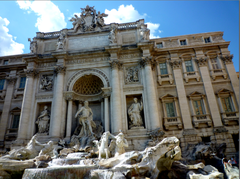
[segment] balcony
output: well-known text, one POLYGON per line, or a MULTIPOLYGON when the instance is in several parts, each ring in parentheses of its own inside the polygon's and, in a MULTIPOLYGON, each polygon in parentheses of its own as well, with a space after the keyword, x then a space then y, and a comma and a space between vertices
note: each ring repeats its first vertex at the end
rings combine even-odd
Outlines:
POLYGON ((238 111, 233 111, 235 112, 225 112, 221 113, 222 117, 222 121, 224 125, 228 126, 233 125, 239 125, 239 115, 238 111))
POLYGON ((212 121, 209 114, 205 114, 203 115, 194 115, 192 116, 193 120, 193 124, 195 128, 200 128, 211 127, 212 125, 212 121))
POLYGON ((227 74, 225 70, 226 69, 212 69, 211 71, 210 69, 210 74, 213 80, 215 80, 217 76, 218 78, 219 76, 225 78, 223 79, 227 79, 227 74))
POLYGON ((178 117, 164 117, 164 126, 166 130, 180 130, 184 127, 182 127, 182 122, 180 116, 176 116, 178 117))
POLYGON ((165 74, 163 75, 158 75, 158 81, 159 85, 162 85, 162 82, 166 82, 165 81, 170 83, 172 85, 174 80, 172 76, 172 74, 165 74))
POLYGON ((190 72, 184 72, 184 78, 186 82, 187 84, 189 80, 190 79, 195 79, 199 82, 200 80, 200 76, 198 71, 194 71, 190 72))

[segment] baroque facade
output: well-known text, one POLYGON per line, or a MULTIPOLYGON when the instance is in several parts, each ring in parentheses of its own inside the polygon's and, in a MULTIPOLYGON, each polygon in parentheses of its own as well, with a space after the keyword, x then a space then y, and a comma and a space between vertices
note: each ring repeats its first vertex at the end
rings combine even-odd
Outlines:
POLYGON ((233 155, 238 149, 239 117, 239 91, 238 76, 234 68, 232 60, 233 56, 228 49, 230 42, 226 42, 223 38, 223 32, 215 32, 194 34, 154 39, 149 39, 149 30, 143 19, 134 22, 121 24, 113 23, 105 25, 103 17, 107 14, 98 12, 92 7, 83 8, 80 16, 76 16, 71 19, 73 25, 73 29, 66 29, 56 32, 45 33, 37 32, 36 38, 29 39, 31 52, 26 54, 0 57, 0 146, 3 151, 26 144, 36 132, 43 137, 40 139, 44 142, 51 140, 56 141, 60 139, 70 140, 79 124, 75 114, 84 105, 84 101, 88 101, 88 105, 91 109, 93 122, 102 126, 104 130, 116 134, 121 130, 125 135, 129 145, 128 150, 142 150, 150 144, 149 140, 159 140, 163 137, 175 136, 180 139, 182 147, 200 142, 227 143, 226 154, 233 155))

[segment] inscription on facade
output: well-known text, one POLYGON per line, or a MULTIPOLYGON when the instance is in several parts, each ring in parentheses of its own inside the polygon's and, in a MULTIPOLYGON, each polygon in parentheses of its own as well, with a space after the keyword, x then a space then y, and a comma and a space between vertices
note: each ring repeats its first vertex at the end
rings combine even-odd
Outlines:
POLYGON ((104 58, 99 58, 85 59, 78 59, 66 61, 66 64, 74 64, 78 63, 78 64, 82 63, 97 62, 105 61, 109 61, 109 57, 102 57, 104 58))
POLYGON ((81 38, 69 39, 69 43, 68 48, 71 50, 77 50, 98 47, 103 47, 109 45, 108 35, 104 35, 106 36, 97 36, 81 38))

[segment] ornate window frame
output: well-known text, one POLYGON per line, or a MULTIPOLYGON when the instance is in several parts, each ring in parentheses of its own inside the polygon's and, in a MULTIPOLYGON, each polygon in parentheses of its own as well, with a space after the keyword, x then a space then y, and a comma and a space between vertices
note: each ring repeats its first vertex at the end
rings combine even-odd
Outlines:
POLYGON ((177 127, 180 131, 183 127, 181 118, 179 109, 178 98, 172 95, 168 94, 165 95, 159 98, 161 100, 163 108, 163 124, 166 130, 172 130, 171 127, 173 127, 177 126, 177 127), (175 111, 175 117, 168 117, 167 114, 166 103, 174 103, 175 111))
POLYGON ((212 121, 211 116, 209 110, 207 106, 207 102, 206 97, 205 95, 197 91, 196 91, 188 95, 189 103, 191 108, 192 114, 192 121, 195 128, 202 128, 201 124, 207 124, 208 127, 211 127, 212 125, 212 121), (194 105, 194 101, 198 101, 196 100, 201 100, 203 105, 202 107, 204 108, 205 114, 201 114, 201 115, 196 114, 195 106, 194 105))
POLYGON ((208 63, 210 72, 210 75, 214 81, 216 78, 216 77, 220 76, 224 78, 225 79, 227 79, 228 76, 225 69, 221 59, 220 58, 221 56, 217 54, 208 54, 207 59, 208 59, 208 63), (219 65, 218 69, 214 69, 212 65, 211 59, 217 59, 218 67, 219 65))
POLYGON ((220 89, 216 94, 218 98, 218 101, 221 111, 222 120, 224 125, 236 125, 236 121, 239 125, 239 114, 237 102, 235 99, 234 92, 223 88, 224 89, 220 89), (226 98, 229 97, 230 97, 231 101, 232 99, 232 103, 234 110, 235 111, 230 112, 226 112, 224 109, 223 102, 222 104, 222 99, 226 98))
POLYGON ((17 137, 19 127, 20 121, 20 117, 21 109, 17 107, 13 108, 10 112, 11 116, 10 114, 10 119, 8 125, 8 126, 5 137, 6 140, 15 140, 17 137), (12 126, 14 118, 15 115, 19 115, 19 119, 18 128, 12 128, 12 126))
POLYGON ((156 58, 157 64, 159 65, 156 65, 157 71, 157 80, 159 85, 161 86, 162 84, 162 82, 167 81, 172 85, 174 81, 173 74, 172 76, 172 71, 169 63, 170 59, 166 58, 156 58), (168 74, 161 74, 160 65, 160 63, 166 63, 167 69, 168 74))
POLYGON ((181 59, 183 63, 182 62, 183 74, 184 78, 186 83, 188 83, 189 79, 196 79, 197 81, 198 82, 199 82, 201 78, 199 73, 198 68, 194 59, 193 60, 193 55, 187 54, 189 55, 183 55, 179 58, 181 59), (193 71, 189 72, 188 72, 186 68, 186 64, 185 62, 187 61, 191 61, 193 69, 193 71))
POLYGON ((4 98, 6 94, 7 83, 6 76, 7 78, 7 73, 3 73, 5 72, 1 73, 0 74, 0 79, 4 79, 4 83, 3 88, 4 89, 0 90, 0 99, 4 99, 4 98))

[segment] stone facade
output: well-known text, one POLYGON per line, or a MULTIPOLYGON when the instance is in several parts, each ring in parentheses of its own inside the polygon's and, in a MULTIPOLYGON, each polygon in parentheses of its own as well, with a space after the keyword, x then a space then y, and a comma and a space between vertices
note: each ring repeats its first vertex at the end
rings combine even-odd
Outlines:
POLYGON ((149 39, 149 30, 143 19, 134 22, 122 24, 104 24, 103 18, 107 14, 96 14, 95 8, 86 6, 83 10, 81 17, 72 18, 73 29, 64 29, 58 32, 46 33, 38 32, 31 42, 31 53, 27 54, 0 57, 0 117, 0 146, 2 150, 17 147, 27 143, 36 132, 42 134, 42 141, 65 139, 69 140, 78 124, 75 114, 83 105, 83 101, 88 101, 93 113, 93 121, 99 121, 105 130, 117 135, 121 129, 128 141, 129 146, 128 150, 143 150, 149 143, 150 137, 155 130, 161 131, 162 137, 176 136, 180 139, 182 147, 200 142, 210 141, 217 143, 227 143, 226 153, 232 156, 238 149, 237 145, 239 129, 239 90, 238 77, 235 71, 232 60, 233 56, 228 49, 230 42, 226 42, 222 37, 224 32, 203 33, 155 39, 149 39), (36 122, 46 107, 48 110, 49 128, 43 132, 39 132, 36 122), (137 98, 135 107, 131 107, 131 116, 128 111, 130 107, 137 98), (130 119, 141 121, 137 126, 130 119), (133 109, 137 110, 134 117, 132 113, 133 109))

